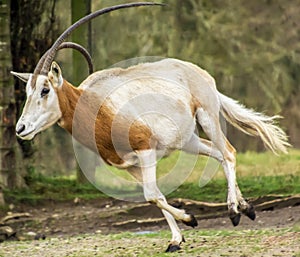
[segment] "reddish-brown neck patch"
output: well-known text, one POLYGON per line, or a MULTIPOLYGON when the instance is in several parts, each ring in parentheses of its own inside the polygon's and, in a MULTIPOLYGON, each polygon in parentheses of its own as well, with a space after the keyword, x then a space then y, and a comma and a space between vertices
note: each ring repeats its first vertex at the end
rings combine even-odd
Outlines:
POLYGON ((64 80, 63 84, 58 90, 57 88, 57 93, 58 95, 60 108, 62 113, 62 117, 59 122, 60 126, 67 130, 68 132, 72 134, 72 126, 74 113, 76 106, 77 103, 83 91, 79 89, 70 84, 68 81, 64 80))

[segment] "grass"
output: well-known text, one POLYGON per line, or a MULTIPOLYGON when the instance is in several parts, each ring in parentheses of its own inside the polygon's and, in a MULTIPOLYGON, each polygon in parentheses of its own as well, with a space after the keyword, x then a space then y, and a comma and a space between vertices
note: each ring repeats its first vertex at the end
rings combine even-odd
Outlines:
POLYGON ((187 242, 182 244, 182 249, 175 253, 164 253, 171 235, 169 231, 150 232, 143 234, 125 232, 117 234, 102 235, 100 234, 90 234, 73 237, 57 238, 49 238, 44 241, 5 242, 1 244, 0 252, 0 256, 42 256, 60 256, 58 255, 75 257, 88 256, 136 256, 143 257, 154 256, 158 257, 169 256, 251 256, 299 256, 299 250, 300 236, 298 228, 291 227, 291 228, 257 229, 246 229, 242 230, 236 229, 204 229, 198 230, 194 229, 186 230, 183 233, 187 242))
MULTIPOLYGON (((237 159, 237 176, 240 187, 247 198, 271 194, 286 195, 300 194, 300 150, 292 149, 288 155, 276 156, 269 152, 261 153, 249 152, 238 154, 237 159)), ((218 202, 224 202, 226 199, 227 184, 220 166, 208 158, 204 157, 195 157, 178 152, 174 152, 170 157, 160 160, 158 167, 158 172, 159 184, 161 188, 171 184, 177 189, 167 196, 168 198, 175 197, 188 198, 196 200, 218 202), (186 181, 180 186, 179 186, 184 179, 186 181)), ((28 187, 24 189, 8 190, 4 191, 6 199, 10 202, 25 202, 36 203, 43 200, 69 200, 78 197, 84 199, 91 199, 107 197, 92 185, 88 184, 78 184, 74 178, 58 177, 46 177, 39 175, 32 171, 27 178, 28 187)), ((134 181, 127 172, 109 168, 105 168, 105 172, 97 172, 97 177, 101 179, 102 187, 120 188, 122 193, 131 193, 135 190, 136 184, 128 186, 128 182, 134 181)))
POLYGON ((23 189, 5 190, 4 192, 5 198, 10 202, 16 203, 19 202, 34 204, 38 203, 42 201, 47 200, 64 201, 73 199, 77 197, 83 199, 90 199, 103 198, 107 196, 103 194, 92 185, 90 184, 78 184, 75 179, 70 178, 58 177, 46 177, 41 175, 31 174, 26 177, 28 187, 23 189))
MULTIPOLYGON (((253 177, 243 177, 238 180, 241 189, 244 195, 248 198, 255 198, 260 196, 271 195, 292 195, 300 193, 300 176, 290 175, 282 176, 275 176, 253 177)), ((199 188, 198 184, 194 183, 186 183, 181 186, 175 191, 168 196, 169 197, 174 198, 178 197, 192 199, 200 201, 222 202, 226 202, 226 196, 227 184, 224 179, 215 179, 210 182, 205 187, 199 188)))

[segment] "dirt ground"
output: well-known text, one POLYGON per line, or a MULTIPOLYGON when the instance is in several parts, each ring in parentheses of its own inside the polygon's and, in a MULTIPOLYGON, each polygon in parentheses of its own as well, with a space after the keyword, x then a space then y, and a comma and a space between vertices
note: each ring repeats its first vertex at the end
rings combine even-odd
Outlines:
MULTIPOLYGON (((48 201, 42 204, 35 206, 28 205, 12 206, 10 212, 4 212, 0 213, 0 221, 2 217, 2 227, 9 226, 13 231, 7 236, 6 240, 16 240, 21 241, 30 240, 34 241, 52 238, 70 238, 85 234, 89 235, 99 234, 103 235, 124 232, 147 233, 168 229, 166 222, 163 218, 158 208, 147 203, 132 203, 109 199, 94 200, 86 201, 78 199, 74 199, 74 201, 64 202, 56 202, 48 201)), ((256 220, 252 221, 243 215, 239 226, 235 228, 235 231, 270 228, 285 228, 300 227, 300 210, 299 199, 288 204, 280 205, 276 199, 268 199, 271 204, 266 204, 266 199, 257 201, 256 205, 257 213, 256 220)), ((187 209, 187 211, 196 215, 198 222, 197 230, 206 229, 233 229, 231 222, 227 216, 226 205, 222 204, 213 205, 186 200, 177 199, 169 201, 175 206, 187 209)), ((299 231, 292 235, 293 239, 300 240, 299 231)), ((187 229, 184 224, 180 224, 180 228, 187 229)), ((286 256, 284 255, 269 255, 272 256, 286 256)), ((295 255, 285 255, 288 256, 297 256, 295 255)))

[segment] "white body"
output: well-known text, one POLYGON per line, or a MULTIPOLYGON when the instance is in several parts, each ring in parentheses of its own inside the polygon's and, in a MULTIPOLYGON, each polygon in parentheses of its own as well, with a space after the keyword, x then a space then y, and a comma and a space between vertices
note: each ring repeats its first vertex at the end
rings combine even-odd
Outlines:
MULTIPOLYGON (((156 139, 157 143, 157 148, 169 150, 179 149, 189 141, 195 130, 196 122, 192 107, 193 96, 191 92, 192 80, 187 82, 188 73, 181 68, 187 65, 191 66, 192 64, 172 59, 166 59, 159 62, 142 64, 124 70, 117 68, 96 72, 87 78, 79 87, 87 92, 91 92, 100 99, 98 106, 103 103, 108 106, 114 115, 125 118, 128 125, 137 120, 141 122, 151 129, 153 135, 156 139)), ((205 82, 210 80, 212 89, 214 86, 214 82, 211 76, 206 73, 203 73, 207 76, 203 84, 198 84, 198 91, 203 87, 211 87, 205 82)), ((116 116, 115 120, 119 120, 116 116)), ((218 103, 213 104, 218 106, 218 103)))

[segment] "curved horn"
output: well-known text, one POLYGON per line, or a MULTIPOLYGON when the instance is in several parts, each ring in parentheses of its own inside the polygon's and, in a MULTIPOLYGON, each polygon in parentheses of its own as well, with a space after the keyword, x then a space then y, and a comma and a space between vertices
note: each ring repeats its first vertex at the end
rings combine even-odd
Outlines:
MULTIPOLYGON (((93 73, 93 64, 92 59, 90 55, 86 49, 82 46, 76 43, 72 42, 63 42, 58 48, 57 50, 60 50, 66 48, 70 48, 74 49, 78 51, 84 56, 87 61, 89 68, 89 74, 93 73)), ((46 52, 40 59, 35 69, 40 71, 42 68, 47 56, 49 53, 50 49, 46 51, 46 52)), ((34 82, 30 85, 34 85, 36 76, 33 76, 33 77, 34 82)), ((35 74, 38 75, 38 74, 39 73, 35 74)), ((46 75, 46 73, 43 74, 46 75)))
POLYGON ((158 5, 163 6, 163 4, 148 2, 137 2, 135 3, 123 4, 110 7, 99 10, 88 15, 82 18, 76 22, 63 32, 60 36, 54 43, 50 49, 43 55, 36 67, 34 71, 32 79, 31 86, 34 87, 36 80, 36 78, 38 74, 42 74, 46 75, 53 60, 56 52, 62 43, 71 33, 74 30, 81 25, 87 22, 96 17, 106 13, 120 9, 133 7, 144 6, 149 6, 158 5), (44 59, 44 61, 41 60, 44 59))
POLYGON ((88 64, 89 68, 89 74, 92 74, 93 72, 93 65, 92 58, 87 50, 82 46, 76 43, 72 42, 64 42, 58 47, 58 51, 59 50, 66 48, 71 48, 76 50, 80 52, 85 58, 88 64))

